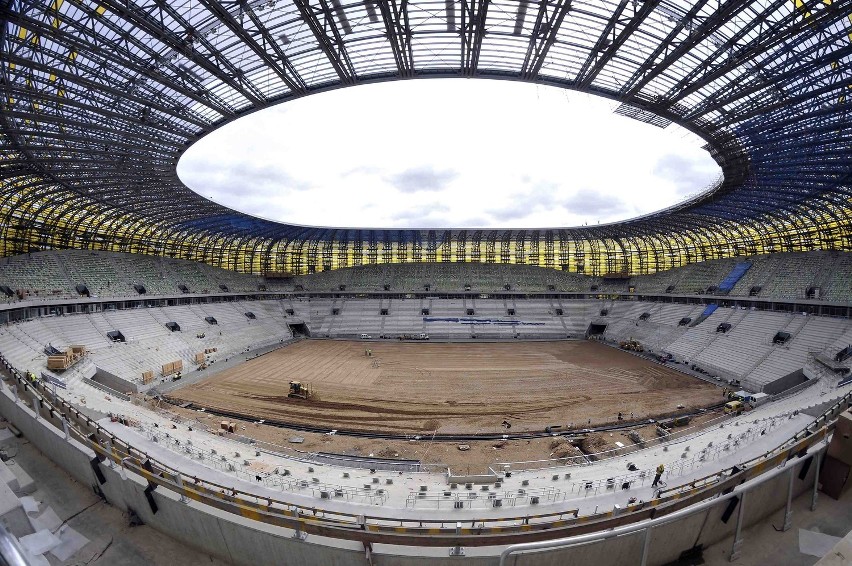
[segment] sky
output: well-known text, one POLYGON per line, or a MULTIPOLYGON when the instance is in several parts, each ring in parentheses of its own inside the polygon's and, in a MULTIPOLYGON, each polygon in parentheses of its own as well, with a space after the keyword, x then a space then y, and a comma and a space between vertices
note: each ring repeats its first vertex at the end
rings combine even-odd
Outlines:
POLYGON ((221 204, 258 217, 304 225, 346 227, 408 228, 534 228, 579 226, 623 220, 666 208, 709 187, 721 171, 702 146, 703 141, 675 124, 663 129, 613 114, 617 103, 582 93, 517 82, 462 79, 432 79, 364 85, 313 95, 251 114, 213 132, 188 149, 178 164, 178 176, 194 191, 221 204))

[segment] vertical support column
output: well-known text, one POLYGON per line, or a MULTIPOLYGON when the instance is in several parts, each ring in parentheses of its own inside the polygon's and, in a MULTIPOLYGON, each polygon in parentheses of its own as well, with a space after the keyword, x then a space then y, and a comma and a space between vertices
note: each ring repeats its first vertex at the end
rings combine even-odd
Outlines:
POLYGON ((307 534, 302 531, 301 530, 300 517, 300 513, 298 509, 294 510, 296 522, 295 531, 292 538, 299 540, 305 540, 307 534))
POLYGON ((792 525, 792 499, 794 479, 795 466, 791 466, 789 472, 789 477, 787 498, 785 510, 784 522, 782 527, 782 531, 786 531, 790 529, 792 525))
MULTIPOLYGON (((457 543, 456 546, 452 547, 449 552, 449 556, 464 556, 465 553, 463 548, 457 543)), ((461 534, 462 523, 457 521, 456 526, 456 534, 459 535, 461 534)))
POLYGON ((815 511, 817 503, 818 498, 819 476, 820 477, 822 449, 815 451, 814 456, 815 463, 815 470, 812 494, 812 499, 810 507, 811 511, 815 511))
POLYGON ((177 474, 175 477, 176 482, 179 488, 180 497, 179 499, 181 503, 190 503, 185 495, 185 490, 181 474, 177 474))
POLYGON ((111 439, 107 437, 106 444, 106 449, 108 453, 107 458, 108 463, 111 469, 114 467, 113 454, 114 456, 113 449, 113 444, 111 439))
POLYGON ((644 537, 643 542, 641 559, 640 566, 647 566, 647 562, 650 546, 651 534, 653 527, 647 527, 644 532, 644 537))
POLYGON ((740 550, 744 540, 741 533, 743 524, 744 514, 744 509, 747 491, 743 491, 740 495, 740 499, 735 533, 731 553, 728 560, 732 562, 740 558, 740 550))

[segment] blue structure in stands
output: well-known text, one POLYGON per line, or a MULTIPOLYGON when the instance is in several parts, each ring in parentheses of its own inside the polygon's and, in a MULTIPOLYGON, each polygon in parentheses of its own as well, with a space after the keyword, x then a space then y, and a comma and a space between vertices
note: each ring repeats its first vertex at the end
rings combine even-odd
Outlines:
POLYGON ((725 294, 729 293, 740 279, 741 279, 751 266, 751 262, 741 262, 736 264, 729 274, 728 274, 718 286, 718 291, 725 294))
POLYGON ((718 304, 712 303, 708 304, 700 316, 688 326, 692 327, 696 326, 705 320, 711 315, 713 314, 718 307, 718 304))

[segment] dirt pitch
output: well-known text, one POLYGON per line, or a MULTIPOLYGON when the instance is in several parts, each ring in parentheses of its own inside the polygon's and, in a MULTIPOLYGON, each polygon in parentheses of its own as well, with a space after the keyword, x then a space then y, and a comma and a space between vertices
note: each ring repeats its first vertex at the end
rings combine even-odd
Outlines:
POLYGON ((173 392, 170 397, 205 407, 283 421, 345 429, 414 433, 500 432, 504 419, 512 425, 511 432, 539 431, 551 424, 572 425, 577 428, 615 421, 620 411, 627 419, 653 417, 677 411, 678 404, 692 410, 722 401, 719 388, 643 359, 595 342, 575 341, 491 343, 362 342, 356 341, 306 340, 275 351, 173 392), (287 399, 288 381, 297 380, 311 385, 315 396, 308 401, 287 399))

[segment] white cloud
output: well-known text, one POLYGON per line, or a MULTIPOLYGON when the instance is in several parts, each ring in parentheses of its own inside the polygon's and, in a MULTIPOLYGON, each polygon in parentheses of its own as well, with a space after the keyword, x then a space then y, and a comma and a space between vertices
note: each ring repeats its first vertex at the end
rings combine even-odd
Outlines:
POLYGON ((455 170, 439 170, 431 165, 424 165, 424 166, 409 168, 401 172, 390 175, 384 179, 400 192, 407 193, 412 193, 424 191, 440 191, 446 189, 450 182, 460 175, 455 170))
POLYGON ((680 154, 667 154, 660 157, 653 170, 655 176, 668 181, 674 185, 676 193, 680 195, 688 195, 707 188, 708 182, 714 180, 720 169, 712 161, 708 162, 701 154, 690 152, 684 152, 680 154))
POLYGON ((438 81, 423 80, 360 86, 316 95, 252 114, 220 129, 190 148, 178 165, 181 177, 194 191, 238 210, 273 219, 301 224, 359 227, 558 227, 614 221, 664 208, 712 182, 720 171, 695 137, 674 126, 663 130, 612 114, 614 102, 552 88, 509 82, 442 79, 438 81))

